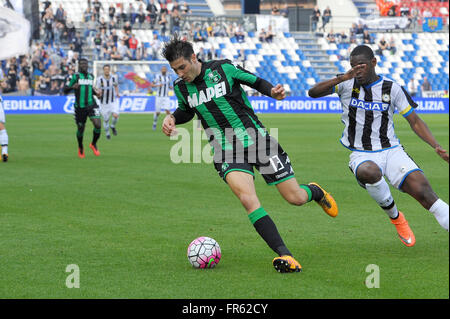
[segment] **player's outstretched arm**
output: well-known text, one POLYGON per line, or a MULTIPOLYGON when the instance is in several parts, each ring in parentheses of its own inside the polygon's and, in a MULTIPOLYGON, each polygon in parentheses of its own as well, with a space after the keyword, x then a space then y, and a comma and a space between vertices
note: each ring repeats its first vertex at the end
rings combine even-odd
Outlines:
POLYGON ((412 129, 418 136, 432 147, 434 148, 436 153, 443 159, 447 162, 449 162, 449 155, 446 150, 441 147, 441 146, 436 140, 429 129, 425 122, 418 116, 416 112, 412 112, 411 114, 406 117, 409 124, 412 129))
POLYGON ((315 85, 308 91, 308 95, 313 98, 317 98, 329 95, 333 93, 333 88, 340 83, 351 79, 355 77, 359 71, 366 67, 366 64, 359 64, 352 68, 344 74, 331 79, 320 82, 315 85))

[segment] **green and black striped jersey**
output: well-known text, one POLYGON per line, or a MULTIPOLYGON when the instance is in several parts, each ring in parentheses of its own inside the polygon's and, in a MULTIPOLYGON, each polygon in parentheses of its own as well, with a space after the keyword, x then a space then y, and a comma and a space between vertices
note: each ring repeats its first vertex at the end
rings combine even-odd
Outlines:
POLYGON ((75 102, 74 106, 76 107, 83 108, 92 106, 96 105, 93 95, 94 93, 93 89, 94 81, 94 76, 90 73, 85 74, 78 72, 73 74, 69 81, 66 85, 65 91, 72 89, 73 85, 77 84, 81 85, 76 89, 74 89, 75 95, 75 102))
POLYGON ((201 72, 191 84, 179 78, 174 82, 174 90, 178 100, 178 109, 190 113, 195 112, 200 120, 205 130, 210 128, 212 132, 216 131, 220 134, 220 138, 214 133, 214 138, 224 150, 233 150, 232 142, 226 135, 226 129, 234 129, 235 138, 241 141, 245 149, 255 143, 248 131, 259 133, 258 135, 267 136, 267 131, 257 117, 241 85, 242 84, 255 88, 259 87, 260 78, 238 66, 234 65, 230 60, 211 60, 213 61, 202 62, 201 72))

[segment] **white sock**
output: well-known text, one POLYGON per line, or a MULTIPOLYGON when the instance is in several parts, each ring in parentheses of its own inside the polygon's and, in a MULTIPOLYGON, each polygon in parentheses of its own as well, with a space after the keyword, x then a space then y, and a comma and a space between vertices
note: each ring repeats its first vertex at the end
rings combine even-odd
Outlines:
POLYGON ((105 133, 106 135, 110 135, 109 132, 109 121, 105 121, 103 122, 105 133))
POLYGON ((0 143, 2 151, 2 154, 7 154, 8 152, 8 140, 9 142, 8 135, 6 129, 4 129, 0 131, 0 143))
POLYGON ((154 114, 154 118, 153 125, 156 125, 157 124, 158 116, 155 112, 154 114))
POLYGON ((382 209, 387 213, 390 218, 394 219, 398 217, 398 210, 396 206, 388 185, 383 177, 379 181, 373 184, 366 184, 366 189, 371 197, 375 200, 382 209))
POLYGON ((113 117, 111 121, 111 128, 115 128, 116 125, 118 121, 118 118, 113 117))
POLYGON ((429 210, 435 217, 441 226, 448 231, 449 231, 449 205, 440 199, 438 199, 430 208, 429 210))

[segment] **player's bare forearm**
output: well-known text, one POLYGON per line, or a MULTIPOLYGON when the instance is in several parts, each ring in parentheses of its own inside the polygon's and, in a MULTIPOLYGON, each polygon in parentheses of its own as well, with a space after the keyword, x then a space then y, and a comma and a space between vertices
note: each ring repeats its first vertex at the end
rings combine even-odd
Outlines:
POLYGON ((449 162, 449 155, 446 150, 442 148, 442 147, 437 141, 430 130, 427 125, 423 120, 419 118, 415 112, 411 113, 407 118, 412 130, 424 141, 432 147, 439 156, 447 162, 449 162))
POLYGON ((368 66, 365 64, 359 64, 354 67, 348 71, 344 74, 331 79, 320 82, 315 85, 308 91, 308 95, 313 98, 317 98, 329 95, 333 93, 333 88, 340 83, 351 79, 355 77, 358 72, 368 66))

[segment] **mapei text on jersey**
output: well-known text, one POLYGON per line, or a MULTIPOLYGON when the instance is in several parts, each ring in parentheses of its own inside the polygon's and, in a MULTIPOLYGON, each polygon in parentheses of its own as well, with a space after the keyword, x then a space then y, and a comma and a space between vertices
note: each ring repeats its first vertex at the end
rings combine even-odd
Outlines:
POLYGON ((223 96, 226 95, 226 86, 225 81, 223 81, 211 87, 209 87, 204 90, 200 90, 198 94, 198 96, 196 92, 188 97, 188 101, 190 108, 194 108, 202 104, 210 101, 214 98, 218 98, 223 96))

